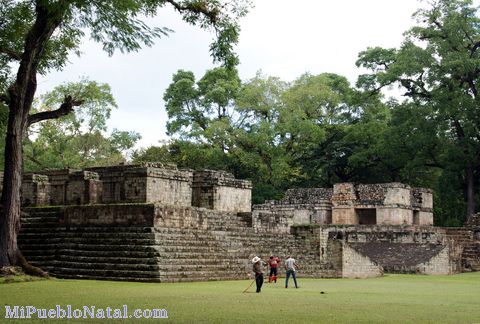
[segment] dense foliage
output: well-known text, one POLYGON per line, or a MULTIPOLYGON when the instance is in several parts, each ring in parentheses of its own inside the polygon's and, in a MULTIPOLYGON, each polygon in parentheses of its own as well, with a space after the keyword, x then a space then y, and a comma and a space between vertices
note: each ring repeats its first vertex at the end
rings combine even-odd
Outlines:
POLYGON ((399 181, 415 186, 429 187, 435 190, 435 220, 438 225, 460 225, 474 213, 478 198, 480 169, 480 102, 478 84, 480 76, 480 22, 477 9, 470 0, 437 0, 415 14, 419 24, 406 32, 403 44, 397 49, 370 48, 360 53, 357 65, 370 73, 359 76, 357 87, 352 87, 344 77, 327 73, 317 75, 305 74, 291 82, 259 74, 254 78, 242 83, 235 72, 220 68, 209 71, 197 81, 192 72, 177 71, 164 97, 169 118, 168 131, 173 138, 167 145, 149 148, 136 153, 135 160, 158 160, 176 163, 183 167, 226 169, 239 177, 251 179, 254 184, 254 202, 259 203, 265 199, 278 198, 286 188, 298 186, 319 187, 350 181, 365 183, 399 181), (381 90, 393 86, 403 89, 403 97, 395 99, 383 97, 381 90))

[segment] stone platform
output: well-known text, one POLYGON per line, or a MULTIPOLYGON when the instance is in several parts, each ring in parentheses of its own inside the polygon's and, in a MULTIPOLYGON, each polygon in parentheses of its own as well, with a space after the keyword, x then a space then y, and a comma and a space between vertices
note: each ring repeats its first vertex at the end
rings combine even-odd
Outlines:
POLYGON ((282 200, 251 206, 251 181, 235 179, 231 173, 208 170, 182 170, 157 163, 92 168, 85 170, 52 170, 24 176, 22 200, 24 214, 18 242, 27 259, 58 277, 161 282, 243 279, 251 275, 251 258, 261 256, 265 261, 272 253, 284 260, 289 254, 299 261, 301 277, 358 278, 381 276, 384 272, 432 274, 445 274, 480 270, 480 219, 466 227, 445 229, 433 226, 433 191, 423 188, 415 188, 399 183, 369 184, 339 183, 330 188, 300 188, 288 190, 282 200))
POLYGON ((247 279, 251 271, 251 258, 257 254, 266 259, 273 253, 284 259, 288 255, 293 255, 301 266, 299 277, 360 278, 379 276, 384 272, 405 273, 446 274, 460 272, 469 264, 470 270, 478 270, 478 253, 472 252, 468 262, 466 245, 475 250, 474 230, 422 227, 368 226, 364 225, 348 226, 315 225, 293 226, 290 233, 280 233, 274 229, 253 227, 251 213, 230 213, 195 207, 166 206, 161 204, 116 204, 114 205, 70 206, 26 208, 19 240, 20 247, 29 261, 60 278, 94 279, 163 282, 247 279))

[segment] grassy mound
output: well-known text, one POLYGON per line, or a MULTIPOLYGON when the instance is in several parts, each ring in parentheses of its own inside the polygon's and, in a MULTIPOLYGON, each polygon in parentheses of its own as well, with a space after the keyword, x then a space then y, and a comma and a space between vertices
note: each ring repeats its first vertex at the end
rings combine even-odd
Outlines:
MULTIPOLYGON (((227 322, 290 323, 403 323, 407 322, 426 323, 473 323, 480 322, 480 308, 478 304, 480 297, 480 273, 469 273, 452 276, 389 275, 380 278, 366 279, 299 279, 300 288, 284 289, 284 278, 276 284, 265 283, 261 294, 254 293, 254 284, 247 293, 242 293, 251 281, 235 281, 163 284, 125 283, 120 282, 61 280, 55 279, 6 285, 0 285, 0 293, 2 304, 0 310, 0 321, 5 317, 5 305, 34 306, 38 308, 53 308, 57 305, 79 308, 86 306, 121 308, 126 304, 129 310, 153 308, 165 308, 168 312, 168 322, 186 322, 223 323, 227 322)), ((24 320, 21 322, 46 322, 43 320, 24 320)), ((89 321, 104 322, 99 319, 89 321)))
MULTIPOLYGON (((40 280, 44 280, 44 278, 26 275, 23 270, 19 267, 0 267, 0 284, 12 283, 21 282, 26 282, 40 280)), ((1 292, 1 287, 0 290, 1 292)))

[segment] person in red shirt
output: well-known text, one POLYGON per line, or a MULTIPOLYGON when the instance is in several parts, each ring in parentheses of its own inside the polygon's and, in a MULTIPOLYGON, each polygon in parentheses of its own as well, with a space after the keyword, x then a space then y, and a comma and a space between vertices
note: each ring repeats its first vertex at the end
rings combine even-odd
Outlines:
POLYGON ((269 259, 268 264, 270 267, 269 279, 269 283, 273 281, 276 283, 277 282, 278 266, 279 262, 280 264, 280 259, 277 257, 272 255, 269 259))

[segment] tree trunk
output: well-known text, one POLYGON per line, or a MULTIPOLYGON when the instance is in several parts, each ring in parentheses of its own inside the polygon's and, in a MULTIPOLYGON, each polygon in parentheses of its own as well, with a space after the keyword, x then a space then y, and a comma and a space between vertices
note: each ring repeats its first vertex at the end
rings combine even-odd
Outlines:
POLYGON ((37 2, 36 11, 36 20, 26 36, 24 50, 22 54, 15 82, 9 88, 9 115, 5 148, 4 180, 1 200, 2 206, 0 217, 0 267, 16 265, 22 266, 27 273, 41 275, 46 275, 43 271, 28 264, 18 248, 17 241, 17 236, 20 229, 22 172, 23 160, 22 141, 28 126, 28 119, 37 87, 36 78, 38 67, 47 44, 55 29, 59 26, 68 7, 68 2, 60 2, 55 5, 44 2, 37 2))
POLYGON ((467 163, 466 177, 467 185, 467 222, 469 222, 475 213, 476 204, 475 201, 475 180, 473 163, 469 160, 467 163))
POLYGON ((9 116, 5 150, 5 163, 3 188, 1 201, 3 210, 0 228, 1 229, 0 246, 0 266, 20 265, 20 253, 17 244, 17 235, 20 228, 20 203, 22 176, 22 139, 23 135, 22 122, 22 117, 11 113, 9 116))

